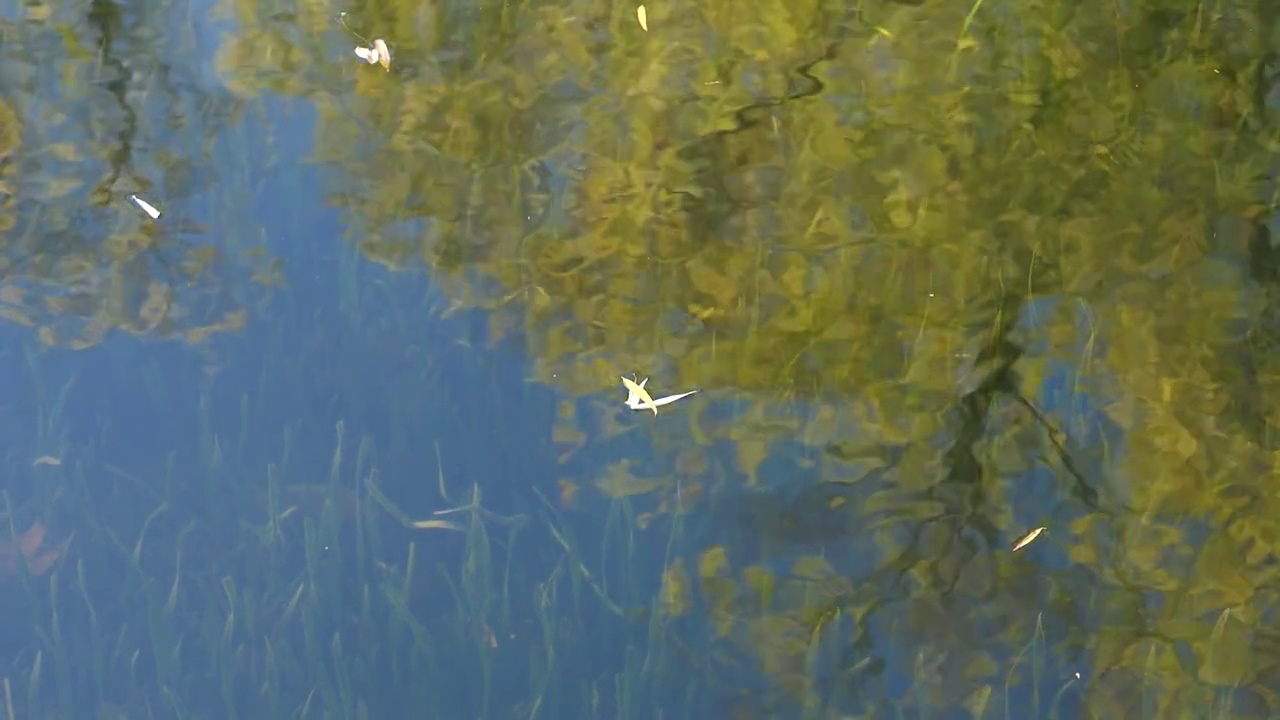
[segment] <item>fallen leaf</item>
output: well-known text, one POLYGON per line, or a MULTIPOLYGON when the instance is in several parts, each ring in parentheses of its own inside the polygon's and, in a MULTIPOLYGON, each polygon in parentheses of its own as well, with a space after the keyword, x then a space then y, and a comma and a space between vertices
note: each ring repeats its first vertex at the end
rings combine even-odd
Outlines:
POLYGON ((151 219, 155 220, 159 218, 161 213, 158 209, 135 194, 131 194, 130 197, 151 219))
POLYGON ((647 22, 647 14, 644 4, 637 6, 637 15, 639 23, 643 30, 646 32, 648 31, 647 22))
POLYGON ((389 50, 385 42, 381 39, 376 39, 371 47, 355 47, 354 53, 369 64, 381 64, 388 73, 391 58, 389 50))
POLYGON ((657 414, 657 407, 652 398, 642 385, 638 384, 634 381, 625 377, 621 377, 622 382, 629 392, 636 396, 643 402, 643 406, 652 410, 655 415, 657 414))
POLYGON ((1047 529, 1046 527, 1039 527, 1032 530, 1015 542, 1012 546, 1012 551, 1015 552, 1025 547, 1035 540, 1035 539, 1047 529))
MULTIPOLYGON (((656 399, 651 398, 652 406, 656 407, 660 407, 674 402, 700 392, 696 389, 683 393, 675 394, 656 399)), ((633 410, 638 410, 647 409, 648 406, 644 403, 639 395, 628 388, 629 392, 626 402, 627 406, 633 410)), ((638 387, 643 390, 647 382, 648 378, 640 382, 638 387)))

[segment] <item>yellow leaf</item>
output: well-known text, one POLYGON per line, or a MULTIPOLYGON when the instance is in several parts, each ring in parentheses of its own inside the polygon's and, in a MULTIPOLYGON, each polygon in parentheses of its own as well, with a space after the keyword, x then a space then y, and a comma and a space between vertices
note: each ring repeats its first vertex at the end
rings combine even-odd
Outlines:
POLYGON ((638 396, 645 406, 651 409, 655 415, 658 413, 657 408, 652 398, 643 386, 625 377, 621 377, 624 386, 631 392, 638 396))
POLYGON ((647 21, 647 14, 644 4, 637 6, 637 15, 639 23, 644 31, 648 32, 647 21))

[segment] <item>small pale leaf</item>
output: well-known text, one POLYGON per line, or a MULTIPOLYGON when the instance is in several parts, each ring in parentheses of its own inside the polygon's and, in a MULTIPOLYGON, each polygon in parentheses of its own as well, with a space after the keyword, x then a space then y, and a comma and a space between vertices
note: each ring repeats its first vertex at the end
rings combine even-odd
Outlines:
POLYGON ((1012 551, 1016 552, 1027 546, 1043 533, 1047 528, 1043 527, 1039 527, 1032 530, 1023 536, 1013 544, 1012 551))

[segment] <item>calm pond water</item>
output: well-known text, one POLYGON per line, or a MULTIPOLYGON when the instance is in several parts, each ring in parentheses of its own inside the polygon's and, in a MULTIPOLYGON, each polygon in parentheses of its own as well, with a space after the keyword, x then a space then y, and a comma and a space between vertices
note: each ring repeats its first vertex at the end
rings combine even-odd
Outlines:
POLYGON ((5 718, 1280 718, 1280 398, 1280 185, 1280 13, 1266 3, 761 0, 755 3, 440 2, 320 3, 0 0, 0 688, 5 718), (626 402, 632 374, 657 403, 626 402))

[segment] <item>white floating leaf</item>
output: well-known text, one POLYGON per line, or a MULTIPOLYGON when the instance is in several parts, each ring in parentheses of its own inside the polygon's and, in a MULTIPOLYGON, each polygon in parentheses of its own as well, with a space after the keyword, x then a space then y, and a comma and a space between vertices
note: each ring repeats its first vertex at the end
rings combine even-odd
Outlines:
POLYGON ((139 207, 150 217, 154 220, 159 218, 161 213, 158 209, 146 201, 142 199, 135 194, 131 194, 130 197, 133 201, 139 207))
POLYGON ((356 47, 354 51, 356 55, 370 64, 381 64, 388 72, 391 59, 390 52, 384 40, 379 38, 375 40, 372 47, 356 47))
POLYGON ((644 388, 644 383, 647 383, 647 378, 639 384, 625 377, 621 377, 622 382, 629 392, 628 399, 629 405, 633 398, 644 407, 651 409, 656 416, 657 413, 657 407, 650 395, 644 388))
POLYGON ((645 389, 648 377, 637 385, 634 391, 628 383, 628 396, 625 402, 630 409, 634 410, 653 409, 656 414, 656 408, 675 402, 700 391, 696 390, 667 396, 657 399, 650 397, 645 389))

